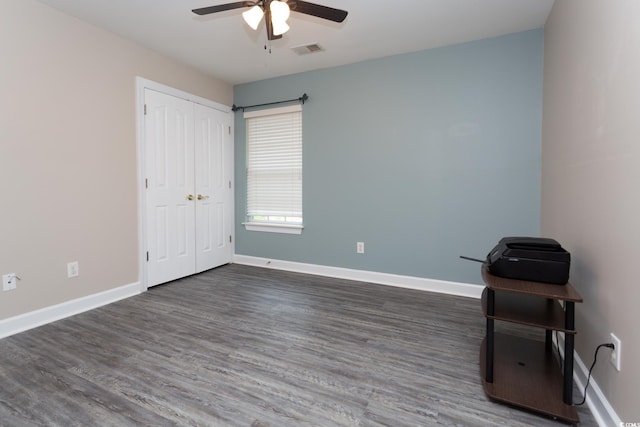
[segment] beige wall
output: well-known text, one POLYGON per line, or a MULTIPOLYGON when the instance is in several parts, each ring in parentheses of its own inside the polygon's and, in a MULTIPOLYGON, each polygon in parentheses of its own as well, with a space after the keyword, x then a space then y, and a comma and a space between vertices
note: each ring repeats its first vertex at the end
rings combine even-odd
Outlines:
POLYGON ((640 422, 638 396, 640 389, 640 337, 637 307, 640 301, 640 72, 640 0, 557 0, 545 27, 542 175, 542 204, 541 227, 543 235, 555 237, 572 253, 571 280, 584 297, 584 303, 577 306, 577 351, 585 364, 591 364, 595 347, 610 340, 609 335, 613 331, 622 341, 622 371, 617 373, 608 361, 609 350, 601 350, 594 376, 607 398, 624 422, 640 422))
POLYGON ((0 4, 0 274, 15 272, 22 278, 16 291, 0 292, 0 320, 73 299, 133 283, 139 281, 137 255, 138 241, 136 171, 135 76, 141 76, 228 105, 232 104, 232 86, 191 69, 114 35, 70 17, 33 0, 3 0, 0 4), (66 278, 66 262, 79 260, 80 276, 71 280, 66 278))

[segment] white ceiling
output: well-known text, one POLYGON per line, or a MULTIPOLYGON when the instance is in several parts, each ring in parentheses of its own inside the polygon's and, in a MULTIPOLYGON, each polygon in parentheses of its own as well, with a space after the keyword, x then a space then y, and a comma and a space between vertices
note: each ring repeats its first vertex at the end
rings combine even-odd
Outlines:
POLYGON ((365 60, 475 40, 543 27, 555 0, 313 0, 314 3, 346 10, 350 13, 345 21, 340 24, 293 12, 288 22, 291 28, 282 39, 270 42, 271 52, 265 50, 266 34, 263 22, 256 32, 245 24, 240 13, 247 9, 238 9, 200 17, 192 13, 192 9, 238 1, 234 0, 38 0, 41 2, 131 40, 232 84, 244 83, 282 75, 358 62, 365 60), (317 42, 325 51, 298 56, 290 48, 317 42))

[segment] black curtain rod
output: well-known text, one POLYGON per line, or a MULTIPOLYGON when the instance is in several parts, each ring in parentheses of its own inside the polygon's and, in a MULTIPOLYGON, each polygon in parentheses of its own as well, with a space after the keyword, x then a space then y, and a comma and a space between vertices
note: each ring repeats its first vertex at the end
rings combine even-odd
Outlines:
POLYGON ((305 92, 301 97, 293 99, 268 103, 259 104, 248 106, 237 106, 233 103, 232 109, 233 113, 239 110, 245 111, 245 109, 273 105, 285 103, 295 102, 296 101, 300 102, 304 105, 305 101, 307 101, 309 97, 305 92))

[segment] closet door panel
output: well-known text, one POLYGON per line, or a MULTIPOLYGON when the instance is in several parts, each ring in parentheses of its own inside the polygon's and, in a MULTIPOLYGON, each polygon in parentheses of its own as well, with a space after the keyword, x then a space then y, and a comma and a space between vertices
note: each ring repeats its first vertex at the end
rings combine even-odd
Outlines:
POLYGON ((229 114, 218 110, 197 104, 195 113, 196 121, 195 148, 196 169, 196 271, 198 272, 213 268, 230 262, 232 253, 230 219, 227 213, 232 207, 232 196, 230 172, 231 168, 228 164, 228 151, 232 149, 229 114))
POLYGON ((146 230, 148 258, 147 273, 148 285, 153 286, 195 273, 195 243, 194 154, 194 107, 192 103, 184 100, 147 89, 145 93, 146 114, 145 120, 146 200, 146 230))

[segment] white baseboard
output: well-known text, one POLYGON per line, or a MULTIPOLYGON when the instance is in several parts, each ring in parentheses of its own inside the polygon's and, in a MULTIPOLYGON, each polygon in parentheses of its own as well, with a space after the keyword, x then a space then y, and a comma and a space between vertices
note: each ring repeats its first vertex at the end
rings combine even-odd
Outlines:
POLYGON ((140 283, 134 283, 105 291, 37 310, 13 317, 2 320, 0 320, 0 339, 77 314, 123 299, 136 295, 141 293, 140 283))
POLYGON ((247 265, 330 277, 385 285, 467 297, 479 299, 484 287, 479 285, 423 278, 368 271, 326 266, 262 258, 235 254, 232 261, 237 264, 247 265))
MULTIPOLYGON (((586 403, 594 417, 600 427, 619 426, 623 424, 620 418, 606 398, 604 394, 593 377, 589 380, 589 387, 587 391, 586 403)), ((574 396, 574 401, 580 401, 583 397, 582 393, 586 384, 588 375, 588 368, 581 359, 576 351, 574 351, 574 373, 573 378, 578 388, 581 392, 580 396, 574 396)), ((554 336, 554 345, 559 348, 561 354, 564 359, 564 339, 563 335, 559 333, 557 343, 554 336)))

